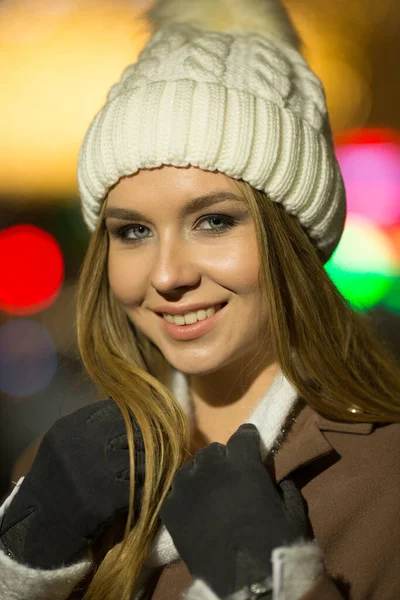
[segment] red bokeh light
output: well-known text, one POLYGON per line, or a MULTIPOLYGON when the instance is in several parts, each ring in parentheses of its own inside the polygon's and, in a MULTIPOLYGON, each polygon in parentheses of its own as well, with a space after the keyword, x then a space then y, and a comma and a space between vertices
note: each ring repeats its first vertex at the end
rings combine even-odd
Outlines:
POLYGON ((63 282, 64 272, 64 262, 61 250, 56 240, 48 232, 31 225, 23 224, 10 227, 0 232, 0 310, 16 315, 26 315, 36 313, 49 307, 58 296, 63 282))
POLYGON ((363 145, 364 144, 393 144, 400 145, 400 133, 394 130, 382 128, 372 128, 370 129, 356 129, 335 134, 334 138, 336 146, 355 144, 363 145))

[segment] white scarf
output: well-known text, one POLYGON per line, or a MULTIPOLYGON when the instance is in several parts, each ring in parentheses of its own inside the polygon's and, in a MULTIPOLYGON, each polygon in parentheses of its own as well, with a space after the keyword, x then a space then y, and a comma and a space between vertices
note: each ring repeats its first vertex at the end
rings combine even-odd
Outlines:
MULTIPOLYGON (((261 443, 261 456, 264 463, 269 452, 279 437, 290 413, 297 400, 297 392, 281 372, 275 378, 271 386, 259 402, 246 422, 254 424, 260 433, 261 443)), ((162 525, 154 538, 151 550, 144 565, 150 569, 163 566, 180 558, 168 530, 162 525)), ((193 408, 186 375, 177 370, 173 370, 172 389, 176 397, 189 419, 193 419, 193 408)))

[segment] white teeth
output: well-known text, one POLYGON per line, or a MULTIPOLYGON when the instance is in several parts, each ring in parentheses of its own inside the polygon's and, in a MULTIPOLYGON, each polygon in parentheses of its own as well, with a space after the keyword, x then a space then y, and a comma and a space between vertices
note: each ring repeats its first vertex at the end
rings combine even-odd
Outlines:
POLYGON ((216 306, 194 312, 190 312, 183 315, 174 315, 163 313, 163 318, 170 323, 178 325, 185 325, 193 324, 197 322, 205 319, 214 315, 215 313, 221 306, 220 304, 216 305, 216 306))

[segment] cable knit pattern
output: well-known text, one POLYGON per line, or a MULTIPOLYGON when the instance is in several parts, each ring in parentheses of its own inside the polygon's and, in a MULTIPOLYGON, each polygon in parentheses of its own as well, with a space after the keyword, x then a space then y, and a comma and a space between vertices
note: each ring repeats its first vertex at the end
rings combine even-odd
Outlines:
POLYGON ((257 189, 265 191, 273 201, 282 203, 288 211, 296 216, 327 259, 335 248, 343 231, 345 215, 345 191, 339 167, 334 153, 323 87, 300 53, 286 41, 247 31, 231 33, 205 30, 186 23, 174 23, 154 33, 140 55, 137 63, 126 68, 119 82, 110 89, 107 102, 91 124, 80 152, 78 178, 84 218, 90 230, 94 230, 101 205, 109 190, 122 176, 132 174, 141 169, 158 167, 162 165, 184 166, 193 165, 209 171, 217 170, 237 179, 243 179, 257 189))

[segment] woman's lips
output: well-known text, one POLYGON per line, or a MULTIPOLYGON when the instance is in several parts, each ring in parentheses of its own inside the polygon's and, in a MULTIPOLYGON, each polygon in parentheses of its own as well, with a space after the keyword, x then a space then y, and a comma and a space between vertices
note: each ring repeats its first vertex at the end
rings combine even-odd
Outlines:
POLYGON ((181 341, 196 339, 213 329, 218 323, 225 313, 227 303, 221 305, 221 308, 214 313, 214 315, 203 320, 190 325, 177 325, 167 322, 162 315, 159 315, 165 333, 173 339, 181 341))

